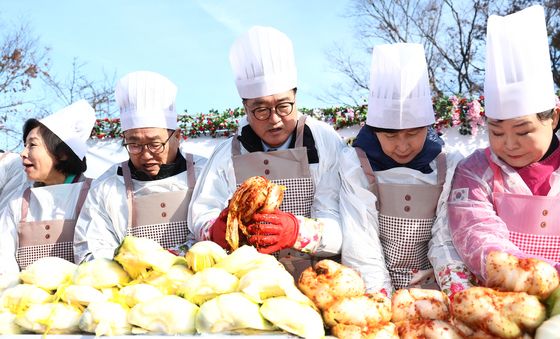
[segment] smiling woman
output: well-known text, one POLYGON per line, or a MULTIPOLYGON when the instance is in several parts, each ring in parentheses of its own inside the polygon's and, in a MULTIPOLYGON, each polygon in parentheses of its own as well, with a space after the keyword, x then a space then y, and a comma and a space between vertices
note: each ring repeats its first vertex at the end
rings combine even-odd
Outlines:
MULTIPOLYGON (((459 164, 455 171, 449 201, 449 227, 454 244, 470 270, 486 284, 490 278, 491 267, 489 258, 492 251, 500 251, 519 259, 532 258, 543 260, 555 267, 560 273, 560 215, 557 207, 560 202, 558 176, 560 172, 560 143, 555 133, 558 123, 557 99, 554 90, 544 11, 541 6, 533 6, 504 17, 492 16, 488 19, 486 69, 484 90, 490 147, 476 151, 459 164)), ((538 272, 531 273, 526 279, 511 271, 508 275, 520 281, 536 281, 541 278, 538 272)))
POLYGON ((95 112, 86 101, 79 101, 41 120, 29 119, 23 127, 25 147, 21 153, 23 167, 30 184, 21 185, 0 217, 0 231, 3 236, 0 242, 0 281, 26 267, 40 258, 54 256, 74 262, 72 243, 75 223, 83 202, 89 190, 90 181, 83 174, 87 167, 85 157, 87 146, 86 142, 95 122, 95 112))

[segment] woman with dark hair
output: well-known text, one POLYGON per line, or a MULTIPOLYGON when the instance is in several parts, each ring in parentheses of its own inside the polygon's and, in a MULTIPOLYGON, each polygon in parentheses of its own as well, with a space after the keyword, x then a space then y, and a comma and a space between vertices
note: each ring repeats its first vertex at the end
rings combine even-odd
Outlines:
POLYGON ((410 43, 375 45, 372 58, 367 120, 355 139, 353 147, 343 150, 340 160, 340 169, 342 181, 340 200, 344 232, 342 254, 342 263, 358 270, 365 281, 368 291, 375 292, 384 289, 389 294, 394 290, 414 287, 439 289, 449 295, 473 285, 474 279, 457 253, 449 235, 446 203, 455 166, 463 157, 440 139, 431 126, 435 121, 423 45, 410 43))
POLYGON ((537 5, 503 17, 494 15, 489 18, 487 30, 486 67, 484 92, 485 98, 485 112, 488 126, 489 148, 477 150, 457 166, 448 205, 451 235, 459 253, 471 271, 487 284, 491 281, 504 281, 512 283, 500 287, 510 289, 513 285, 516 291, 529 291, 543 281, 542 273, 527 266, 496 270, 494 258, 506 254, 520 259, 535 258, 547 262, 560 272, 560 148, 560 142, 555 132, 558 128, 559 119, 550 60, 544 9, 537 5))
POLYGON ((95 121, 94 111, 85 100, 81 100, 41 120, 30 119, 24 124, 23 131, 24 148, 20 155, 25 173, 29 181, 29 185, 23 185, 20 190, 12 199, 0 217, 0 281, 18 272, 38 259, 47 256, 55 256, 73 262, 73 237, 75 222, 88 191, 91 179, 85 179, 87 142, 95 121))

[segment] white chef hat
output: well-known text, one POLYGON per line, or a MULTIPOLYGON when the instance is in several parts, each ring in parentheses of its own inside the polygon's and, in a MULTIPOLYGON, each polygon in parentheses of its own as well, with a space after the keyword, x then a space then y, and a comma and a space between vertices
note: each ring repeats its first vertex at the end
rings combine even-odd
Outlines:
POLYGON ((241 98, 250 99, 281 93, 297 87, 297 72, 292 43, 290 39, 283 33, 271 27, 254 26, 236 40, 230 50, 230 63, 233 71, 238 92, 241 98))
POLYGON ((121 124, 122 131, 138 128, 154 128, 177 129, 177 117, 175 103, 177 91, 177 87, 167 78, 155 72, 143 71, 138 71, 127 74, 118 81, 115 91, 115 96, 120 110, 121 124))
POLYGON ((368 106, 368 111, 366 123, 371 126, 390 129, 403 129, 420 127, 433 124, 435 121, 424 49, 421 44, 408 43, 381 44, 374 47, 372 57, 368 106))
POLYGON ((90 106, 86 100, 80 100, 40 120, 39 121, 68 145, 73 152, 77 155, 79 159, 84 159, 88 148, 86 143, 90 136, 96 120, 94 109, 90 106))
POLYGON ((485 97, 485 116, 495 119, 508 119, 541 112, 552 109, 555 105, 554 85, 553 81, 545 20, 544 10, 541 6, 536 5, 510 15, 502 16, 493 15, 488 19, 487 32, 486 63, 484 91, 485 97))

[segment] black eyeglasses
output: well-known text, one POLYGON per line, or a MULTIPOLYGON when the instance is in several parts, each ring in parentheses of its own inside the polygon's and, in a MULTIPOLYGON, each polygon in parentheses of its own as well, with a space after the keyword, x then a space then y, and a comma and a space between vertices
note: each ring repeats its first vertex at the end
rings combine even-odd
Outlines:
POLYGON ((276 114, 282 117, 290 115, 293 112, 294 102, 283 102, 273 107, 259 107, 252 110, 251 112, 256 119, 261 121, 269 119, 272 113, 273 108, 276 114))
POLYGON ((132 143, 128 143, 122 144, 130 154, 136 155, 141 153, 145 146, 148 150, 148 151, 154 154, 158 154, 164 152, 165 146, 169 141, 174 134, 176 130, 174 130, 165 142, 161 143, 162 142, 155 142, 143 144, 132 143))

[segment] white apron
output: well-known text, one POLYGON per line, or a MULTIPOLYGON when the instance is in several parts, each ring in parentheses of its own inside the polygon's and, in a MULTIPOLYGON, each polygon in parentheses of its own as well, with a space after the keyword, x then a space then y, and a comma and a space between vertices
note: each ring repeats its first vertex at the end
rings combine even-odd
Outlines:
MULTIPOLYGON (((302 115, 299 119, 296 130, 295 148, 268 152, 254 152, 241 155, 240 144, 236 134, 232 141, 232 160, 236 178, 236 182, 238 186, 251 176, 262 176, 277 184, 286 186, 280 210, 309 218, 311 214, 311 208, 314 199, 315 187, 310 173, 306 147, 303 146, 303 136, 306 116, 302 115)), ((313 263, 314 257, 293 249, 284 249, 274 254, 290 273, 297 279, 303 271, 313 263)))
POLYGON ((76 219, 67 219, 26 222, 28 212, 31 189, 27 188, 24 192, 22 199, 21 220, 18 226, 18 235, 19 243, 16 255, 16 260, 21 270, 23 270, 29 265, 41 258, 51 256, 62 258, 74 263, 73 242, 75 224, 90 187, 91 179, 87 178, 83 182, 75 208, 74 215, 76 219))
POLYGON ((485 153, 494 174, 493 197, 493 202, 497 215, 504 221, 509 231, 509 239, 514 244, 522 251, 530 255, 539 256, 560 263, 560 197, 556 196, 539 196, 505 193, 503 186, 503 178, 501 170, 491 159, 490 150, 486 148, 485 153))
POLYGON ((164 249, 169 249, 186 243, 189 232, 187 225, 187 220, 188 206, 191 198, 195 183, 195 176, 193 158, 192 154, 186 154, 187 170, 187 185, 188 189, 185 191, 174 191, 148 194, 143 196, 135 197, 133 193, 133 186, 128 161, 122 162, 123 176, 127 193, 128 212, 129 210, 127 234, 132 236, 148 238, 157 241, 164 249))
POLYGON ((437 185, 421 184, 404 184, 378 183, 365 152, 361 149, 356 147, 355 149, 369 184, 368 189, 378 198, 375 207, 378 211, 379 235, 383 249, 386 263, 393 285, 395 289, 414 287, 438 289, 433 270, 428 258, 429 242, 432 236, 432 228, 435 220, 437 204, 442 191, 447 167, 444 152, 440 153, 437 158, 437 185))

